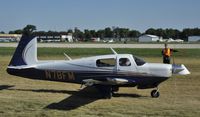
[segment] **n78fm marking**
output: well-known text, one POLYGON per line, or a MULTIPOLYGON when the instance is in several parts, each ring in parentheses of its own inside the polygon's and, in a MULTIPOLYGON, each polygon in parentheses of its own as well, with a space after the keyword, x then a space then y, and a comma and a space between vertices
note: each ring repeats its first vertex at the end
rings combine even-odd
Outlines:
POLYGON ((73 72, 67 72, 55 71, 51 71, 45 70, 45 75, 46 79, 50 79, 54 80, 58 79, 56 80, 75 80, 75 77, 73 72))

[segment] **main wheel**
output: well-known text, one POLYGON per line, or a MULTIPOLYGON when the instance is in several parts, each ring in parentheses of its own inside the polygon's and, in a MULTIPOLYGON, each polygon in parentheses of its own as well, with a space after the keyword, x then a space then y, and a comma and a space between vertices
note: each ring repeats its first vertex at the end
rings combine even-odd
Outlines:
POLYGON ((111 99, 113 94, 112 93, 111 91, 110 94, 109 92, 106 96, 106 99, 111 99))
POLYGON ((160 95, 160 93, 156 90, 152 90, 151 95, 152 98, 158 98, 160 95))

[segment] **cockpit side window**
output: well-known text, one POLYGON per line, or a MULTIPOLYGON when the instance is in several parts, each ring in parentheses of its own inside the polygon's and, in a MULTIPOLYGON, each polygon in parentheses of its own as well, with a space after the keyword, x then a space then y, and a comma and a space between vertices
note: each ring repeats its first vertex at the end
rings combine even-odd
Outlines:
POLYGON ((120 58, 119 61, 119 65, 122 66, 131 66, 131 63, 129 59, 127 58, 120 58))
POLYGON ((116 62, 114 58, 109 58, 107 59, 100 59, 96 60, 96 66, 99 67, 114 67, 116 63, 116 62))
POLYGON ((137 65, 137 66, 141 66, 145 64, 146 62, 143 60, 135 56, 134 55, 134 59, 137 65))

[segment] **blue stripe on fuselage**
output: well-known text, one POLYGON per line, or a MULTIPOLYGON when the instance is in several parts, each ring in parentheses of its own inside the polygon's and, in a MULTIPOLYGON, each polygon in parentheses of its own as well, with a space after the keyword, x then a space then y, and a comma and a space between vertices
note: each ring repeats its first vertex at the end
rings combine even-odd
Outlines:
MULTIPOLYGON (((146 76, 135 75, 119 74, 112 72, 91 72, 82 72, 66 71, 62 71, 44 70, 39 70, 34 68, 22 69, 16 69, 8 68, 7 71, 9 74, 23 77, 31 79, 44 80, 55 81, 64 82, 68 82, 82 84, 82 81, 85 79, 93 79, 102 81, 106 79, 107 78, 119 78, 126 79, 136 85, 144 87, 147 86, 151 86, 151 85, 155 86, 159 84, 169 78, 164 77, 146 76)), ((126 86, 125 84, 124 86, 126 86)))

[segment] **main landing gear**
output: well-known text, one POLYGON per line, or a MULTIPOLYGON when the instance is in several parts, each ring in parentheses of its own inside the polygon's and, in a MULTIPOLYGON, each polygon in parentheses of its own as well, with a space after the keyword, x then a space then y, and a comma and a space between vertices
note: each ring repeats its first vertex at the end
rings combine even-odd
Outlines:
POLYGON ((158 88, 156 89, 151 91, 151 97, 154 98, 158 98, 160 95, 158 88))
POLYGON ((116 86, 102 85, 96 85, 94 86, 98 89, 102 96, 102 98, 107 99, 111 99, 114 93, 115 91, 116 93, 119 89, 120 88, 116 86))

